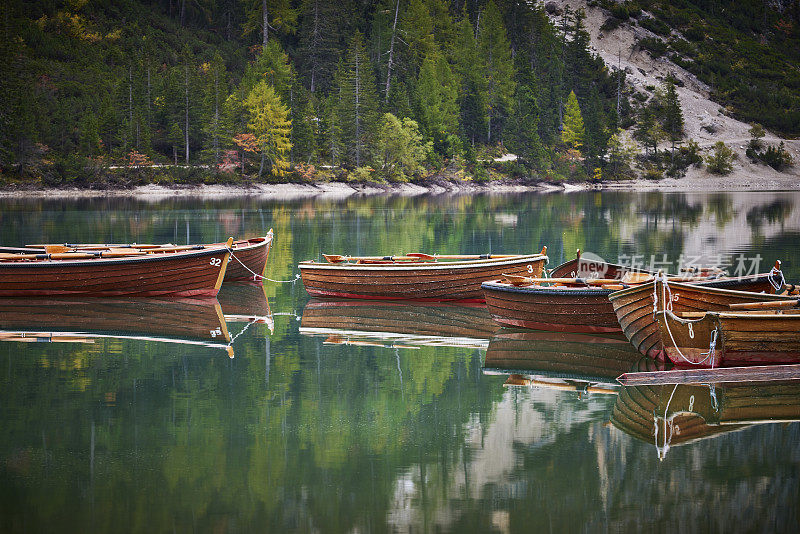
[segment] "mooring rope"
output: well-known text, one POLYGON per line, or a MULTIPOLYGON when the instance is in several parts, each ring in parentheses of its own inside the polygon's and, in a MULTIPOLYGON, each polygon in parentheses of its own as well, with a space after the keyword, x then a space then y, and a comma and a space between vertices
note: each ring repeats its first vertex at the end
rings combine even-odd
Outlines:
MULTIPOLYGON (((712 334, 712 345, 707 353, 702 353, 701 355, 706 354, 705 358, 699 361, 695 361, 691 360, 684 355, 678 346, 670 329, 667 312, 673 315, 672 296, 667 277, 664 273, 659 272, 654 280, 653 307, 654 318, 657 318, 658 313, 664 314, 664 324, 674 347, 678 355, 686 362, 693 365, 702 365, 710 358, 713 358, 716 342, 716 333, 712 334), (657 308, 658 301, 657 286, 658 281, 662 281, 662 299, 664 302, 664 310, 659 312, 657 308)), ((713 368, 714 361, 712 359, 711 363, 713 368)))
POLYGON ((771 286, 772 286, 777 294, 780 290, 786 283, 784 275, 780 269, 774 266, 769 273, 768 279, 771 286), (774 277, 777 277, 777 275, 780 275, 780 283, 774 281, 774 277))
POLYGON ((295 279, 285 280, 274 280, 257 273, 252 270, 246 265, 236 256, 231 248, 228 248, 231 257, 232 257, 246 270, 253 275, 254 281, 260 281, 264 280, 276 283, 293 283, 300 279, 300 273, 296 274, 295 279))

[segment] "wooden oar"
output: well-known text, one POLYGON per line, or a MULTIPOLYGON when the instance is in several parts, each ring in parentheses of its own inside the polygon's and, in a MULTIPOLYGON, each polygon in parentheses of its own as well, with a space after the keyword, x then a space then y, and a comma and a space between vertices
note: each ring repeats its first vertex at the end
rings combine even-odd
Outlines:
POLYGON ((728 304, 728 307, 733 310, 749 310, 772 309, 781 309, 792 308, 800 305, 800 300, 794 300, 768 301, 761 302, 737 303, 728 304))
POLYGON ((71 250, 101 250, 113 248, 123 248, 146 249, 169 247, 176 246, 170 243, 162 244, 106 244, 79 244, 66 243, 62 244, 28 244, 24 245, 25 248, 34 249, 45 249, 49 247, 65 247, 71 250))
POLYGON ((467 255, 452 255, 417 253, 407 253, 406 256, 419 260, 426 261, 436 261, 440 260, 451 261, 467 261, 474 260, 497 259, 517 258, 523 255, 518 254, 509 254, 505 255, 493 254, 467 255))
POLYGON ((380 261, 420 261, 420 258, 409 256, 353 256, 331 255, 322 254, 322 256, 330 263, 339 263, 347 261, 371 261, 375 262, 380 261))
POLYGON ((598 279, 568 278, 534 278, 516 275, 502 274, 502 275, 506 280, 514 285, 545 283, 556 283, 574 285, 605 285, 609 284, 616 285, 621 282, 617 279, 598 279))
MULTIPOLYGON (((488 254, 466 255, 449 255, 418 253, 409 253, 406 255, 426 260, 433 261, 441 259, 444 260, 469 260, 492 259, 496 259, 513 258, 522 256, 525 254, 488 254)), ((539 254, 546 255, 547 249, 545 245, 539 254)))
POLYGON ((673 384, 691 383, 744 382, 786 380, 795 380, 800 379, 800 365, 794 364, 780 365, 702 369, 678 369, 662 371, 649 371, 624 373, 618 377, 617 381, 626 386, 673 384))

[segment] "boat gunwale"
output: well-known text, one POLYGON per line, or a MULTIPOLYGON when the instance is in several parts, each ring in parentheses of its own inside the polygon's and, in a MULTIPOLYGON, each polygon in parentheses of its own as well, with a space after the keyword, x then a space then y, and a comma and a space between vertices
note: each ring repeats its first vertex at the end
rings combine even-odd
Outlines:
MULTIPOLYGON (((761 274, 754 276, 748 276, 732 278, 718 279, 707 281, 689 283, 685 282, 669 281, 667 285, 684 289, 694 289, 698 288, 703 291, 710 291, 717 294, 748 297, 753 296, 759 296, 755 298, 768 297, 775 300, 797 300, 796 296, 783 295, 731 289, 710 285, 708 285, 712 282, 720 283, 725 281, 727 285, 750 281, 755 282, 759 280, 763 277, 769 276, 769 274, 761 274)), ((645 283, 621 290, 612 292, 609 296, 609 300, 613 302, 618 299, 639 292, 652 291, 656 280, 645 283)))
POLYGON ((223 244, 214 248, 150 254, 143 256, 139 256, 116 258, 105 258, 101 257, 80 259, 62 259, 10 260, 0 260, 0 269, 7 268, 35 268, 75 266, 98 265, 120 265, 155 262, 215 255, 229 252, 223 244))
POLYGON ((515 285, 496 281, 486 281, 481 284, 481 288, 485 290, 492 290, 510 293, 524 293, 541 295, 580 296, 607 296, 616 290, 599 288, 595 289, 581 287, 575 288, 563 286, 557 287, 523 286, 513 286, 515 285))
POLYGON ((548 261, 548 257, 539 253, 531 255, 521 255, 510 258, 506 258, 475 260, 460 260, 445 262, 417 262, 382 264, 334 263, 319 263, 314 260, 303 261, 298 264, 299 269, 319 269, 344 272, 361 270, 370 271, 433 271, 455 269, 463 269, 512 265, 529 261, 548 261))

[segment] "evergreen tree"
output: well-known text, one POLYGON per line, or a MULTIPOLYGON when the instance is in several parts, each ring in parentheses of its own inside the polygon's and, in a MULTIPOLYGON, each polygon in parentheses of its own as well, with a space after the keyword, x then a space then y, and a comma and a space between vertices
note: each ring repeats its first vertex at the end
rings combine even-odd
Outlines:
POLYGON ((663 129, 671 143, 674 151, 675 143, 683 138, 684 134, 684 121, 680 103, 675 84, 675 78, 670 74, 666 79, 661 94, 662 96, 660 104, 662 112, 662 125, 663 129))
POLYGON ((493 129, 499 131, 502 120, 508 110, 514 91, 514 70, 510 46, 506 36, 505 28, 499 11, 493 1, 490 0, 482 14, 482 22, 480 31, 478 35, 478 48, 481 61, 479 65, 482 77, 485 83, 484 87, 487 123, 487 142, 491 144, 493 129))
POLYGON ((370 159, 377 121, 377 92, 373 68, 367 55, 362 35, 357 31, 350 43, 346 59, 338 76, 339 88, 339 116, 341 123, 344 144, 348 161, 358 167, 366 164, 370 159))
POLYGON ((456 25, 455 38, 451 50, 451 56, 457 76, 460 80, 459 105, 461 112, 461 127, 465 136, 473 145, 477 139, 486 129, 487 124, 485 98, 484 81, 478 68, 479 56, 477 45, 469 17, 465 14, 456 25))
POLYGON ((572 90, 567 100, 561 134, 561 141, 571 149, 578 150, 583 146, 585 137, 585 129, 583 119, 576 95, 572 90))
POLYGON ((299 31, 300 39, 297 55, 298 59, 298 69, 307 82, 310 92, 314 93, 321 89, 323 91, 330 87, 334 72, 339 51, 338 44, 338 24, 337 7, 341 7, 341 2, 334 0, 304 0, 302 7, 302 20, 299 31))
POLYGON ((544 166, 546 158, 546 152, 539 136, 538 130, 540 110, 537 99, 538 89, 532 73, 525 68, 520 70, 520 81, 517 86, 506 135, 506 143, 509 149, 520 157, 522 161, 529 169, 540 168, 544 166))
POLYGON ((458 95, 458 85, 448 63, 434 43, 429 54, 423 61, 417 85, 417 99, 420 121, 424 133, 433 141, 437 151, 445 155, 446 140, 448 136, 457 134, 459 110, 457 101, 458 95))
POLYGON ((266 164, 273 175, 281 177, 289 166, 287 157, 291 147, 290 135, 291 131, 291 121, 289 117, 289 111, 283 103, 273 87, 262 80, 255 86, 244 100, 244 104, 250 115, 248 127, 257 140, 261 150, 261 163, 259 169, 258 177, 261 178, 266 164))
POLYGON ((638 114, 638 118, 634 132, 633 137, 644 146, 646 153, 650 148, 655 152, 658 144, 664 136, 663 130, 657 119, 653 107, 648 105, 643 107, 638 114))

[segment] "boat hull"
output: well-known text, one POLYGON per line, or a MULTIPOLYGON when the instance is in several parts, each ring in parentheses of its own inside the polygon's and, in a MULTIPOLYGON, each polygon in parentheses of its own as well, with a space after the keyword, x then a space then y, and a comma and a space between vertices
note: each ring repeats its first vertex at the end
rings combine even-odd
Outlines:
POLYGON ((658 323, 665 356, 679 367, 723 367, 774 364, 800 363, 800 313, 795 312, 777 313, 751 312, 729 313, 708 313, 698 319, 684 319, 668 311, 658 311, 658 323))
MULTIPOLYGON (((776 300, 786 298, 775 294, 767 274, 745 277, 724 279, 690 284, 670 282, 669 286, 672 292, 672 305, 674 313, 727 310, 729 304, 737 303, 776 300)), ((658 324, 654 312, 654 282, 612 293, 609 297, 617 318, 624 334, 641 354, 656 359, 663 360, 664 356, 658 324)))
POLYGON ((302 280, 307 292, 315 297, 428 301, 461 301, 484 302, 481 282, 509 274, 539 277, 548 257, 537 254, 503 259, 491 259, 474 261, 398 264, 324 264, 313 262, 303 262, 299 264, 302 280))
POLYGON ((96 297, 137 296, 215 296, 222 282, 228 261, 228 251, 224 248, 211 248, 197 251, 152 254, 127 258, 103 258, 80 260, 56 260, 0 262, 0 297, 82 295, 96 297))
POLYGON ((486 304, 494 320, 502 325, 559 332, 594 333, 621 333, 620 327, 608 297, 612 290, 597 288, 547 287, 536 286, 520 287, 498 281, 492 281, 482 284, 486 304))

